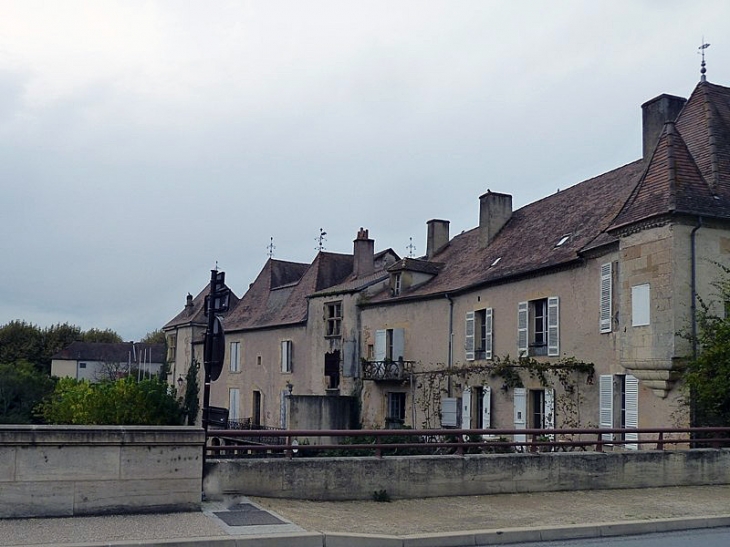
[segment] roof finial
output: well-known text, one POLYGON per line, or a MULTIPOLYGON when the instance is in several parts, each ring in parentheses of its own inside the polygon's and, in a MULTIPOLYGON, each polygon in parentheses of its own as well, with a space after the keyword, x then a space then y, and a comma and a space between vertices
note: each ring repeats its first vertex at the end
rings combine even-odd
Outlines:
POLYGON ((268 251, 268 256, 270 259, 273 258, 275 248, 276 248, 274 244, 273 243, 273 236, 271 236, 270 239, 270 244, 266 247, 268 251))
POLYGON ((710 45, 709 43, 704 43, 704 36, 702 39, 702 45, 698 47, 699 51, 702 57, 701 66, 701 82, 705 82, 706 78, 705 74, 706 74, 705 51, 710 45))
POLYGON ((320 228, 320 232, 319 236, 314 240, 318 242, 318 246, 314 249, 320 252, 324 250, 325 250, 324 243, 328 240, 324 237, 328 234, 327 233, 323 228, 320 228))
POLYGON ((413 258, 414 256, 414 252, 416 248, 414 244, 413 243, 413 239, 411 236, 409 239, 409 244, 406 248, 409 252, 408 256, 409 258, 413 258))

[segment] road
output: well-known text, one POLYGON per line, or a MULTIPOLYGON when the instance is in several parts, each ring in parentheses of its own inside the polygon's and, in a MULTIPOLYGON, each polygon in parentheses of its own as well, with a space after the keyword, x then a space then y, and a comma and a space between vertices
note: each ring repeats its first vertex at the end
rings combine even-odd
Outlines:
POLYGON ((656 534, 652 534, 624 537, 546 542, 513 544, 513 547, 581 547, 607 546, 612 547, 689 547, 697 545, 704 547, 727 547, 730 543, 730 528, 715 528, 656 534))

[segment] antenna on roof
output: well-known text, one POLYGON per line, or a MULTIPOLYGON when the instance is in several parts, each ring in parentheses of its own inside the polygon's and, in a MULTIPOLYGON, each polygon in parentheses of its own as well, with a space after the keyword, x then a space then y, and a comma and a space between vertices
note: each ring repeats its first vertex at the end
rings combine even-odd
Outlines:
POLYGON ((702 58, 701 65, 701 82, 705 82, 706 78, 705 74, 706 74, 705 51, 711 45, 708 43, 704 43, 704 36, 702 39, 703 44, 697 48, 699 49, 698 53, 701 53, 702 58))
POLYGON ((409 258, 413 258, 414 256, 414 252, 416 248, 413 244, 413 238, 409 236, 409 244, 406 248, 409 252, 408 256, 409 258))
POLYGON ((314 240, 318 242, 318 246, 314 248, 316 249, 314 250, 321 251, 325 250, 324 243, 326 241, 327 241, 325 237, 327 234, 321 227, 319 236, 314 240))
POLYGON ((273 243, 273 235, 270 239, 270 243, 267 247, 268 253, 269 258, 273 258, 275 248, 276 248, 273 243))
POLYGON ((215 271, 218 271, 219 267, 218 265, 218 261, 216 259, 215 264, 215 271))

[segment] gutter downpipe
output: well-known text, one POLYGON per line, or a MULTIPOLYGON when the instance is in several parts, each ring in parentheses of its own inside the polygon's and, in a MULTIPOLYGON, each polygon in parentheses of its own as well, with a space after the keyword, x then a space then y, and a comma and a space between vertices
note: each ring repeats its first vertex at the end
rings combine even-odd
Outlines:
POLYGON ((448 397, 452 397, 452 382, 450 372, 453 363, 453 313, 454 305, 453 300, 449 294, 445 292, 444 296, 449 300, 449 329, 448 352, 448 356, 447 369, 450 373, 447 376, 447 387, 448 397))
MULTIPOLYGON (((698 354, 697 331, 697 306, 696 302, 697 298, 696 275, 696 233, 703 225, 702 217, 698 215, 697 225, 692 229, 690 237, 691 241, 691 319, 692 345, 692 358, 696 361, 698 354)), ((690 392, 690 426, 696 426, 696 416, 695 399, 690 392)))

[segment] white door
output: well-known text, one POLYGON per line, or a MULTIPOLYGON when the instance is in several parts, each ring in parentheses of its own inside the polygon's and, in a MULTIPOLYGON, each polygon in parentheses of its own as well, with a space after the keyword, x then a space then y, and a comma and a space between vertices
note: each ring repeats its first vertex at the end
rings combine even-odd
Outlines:
MULTIPOLYGON (((526 397, 526 388, 514 388, 514 429, 526 429, 526 416, 527 412, 526 397)), ((526 442, 527 439, 525 434, 514 434, 514 442, 526 442)))
POLYGON ((471 429, 471 387, 465 387, 462 394, 462 403, 461 426, 462 429, 471 429))

